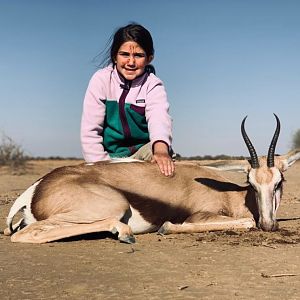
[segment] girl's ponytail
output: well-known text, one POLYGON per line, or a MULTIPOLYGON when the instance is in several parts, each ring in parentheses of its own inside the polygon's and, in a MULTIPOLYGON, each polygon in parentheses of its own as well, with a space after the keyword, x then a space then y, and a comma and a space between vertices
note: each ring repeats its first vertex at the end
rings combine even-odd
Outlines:
POLYGON ((147 65, 145 68, 145 72, 149 73, 147 74, 153 73, 155 75, 156 74, 155 67, 151 64, 147 65))

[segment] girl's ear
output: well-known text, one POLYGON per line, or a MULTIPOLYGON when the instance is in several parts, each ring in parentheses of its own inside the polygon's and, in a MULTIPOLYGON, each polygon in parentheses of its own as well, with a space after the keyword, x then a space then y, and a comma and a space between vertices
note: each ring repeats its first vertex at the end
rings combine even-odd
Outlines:
POLYGON ((150 64, 154 58, 153 54, 152 56, 151 54, 148 58, 148 64, 150 64))

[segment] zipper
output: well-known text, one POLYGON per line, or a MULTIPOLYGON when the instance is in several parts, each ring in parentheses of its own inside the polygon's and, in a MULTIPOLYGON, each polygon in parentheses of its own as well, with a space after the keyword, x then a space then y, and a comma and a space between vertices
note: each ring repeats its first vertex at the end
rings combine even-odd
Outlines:
POLYGON ((128 122, 126 117, 125 106, 125 101, 128 94, 130 90, 132 81, 125 81, 125 84, 121 84, 120 87, 123 88, 123 91, 120 97, 119 102, 119 115, 123 130, 125 140, 127 140, 131 138, 131 133, 128 122))

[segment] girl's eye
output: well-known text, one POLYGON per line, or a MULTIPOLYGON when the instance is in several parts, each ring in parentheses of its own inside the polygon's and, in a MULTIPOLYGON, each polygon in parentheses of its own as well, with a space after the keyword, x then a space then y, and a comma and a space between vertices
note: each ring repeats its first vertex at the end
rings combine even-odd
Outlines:
POLYGON ((135 57, 140 58, 144 58, 145 56, 145 54, 141 53, 137 53, 136 52, 135 57))
POLYGON ((119 55, 124 57, 128 57, 129 55, 129 53, 124 52, 120 52, 119 55))

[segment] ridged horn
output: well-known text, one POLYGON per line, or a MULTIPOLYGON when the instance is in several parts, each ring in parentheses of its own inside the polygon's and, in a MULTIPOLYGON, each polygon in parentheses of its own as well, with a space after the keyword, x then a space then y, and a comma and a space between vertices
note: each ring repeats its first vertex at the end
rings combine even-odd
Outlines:
POLYGON ((252 168, 254 169, 259 168, 259 164, 258 157, 256 153, 256 151, 249 138, 245 130, 245 123, 247 116, 243 119, 241 126, 241 130, 242 136, 248 149, 250 156, 251 160, 250 163, 252 168))
POLYGON ((275 118, 277 123, 275 132, 272 139, 271 143, 269 147, 267 159, 267 165, 269 168, 274 167, 274 160, 275 150, 277 142, 280 132, 280 121, 277 115, 274 113, 275 118))

